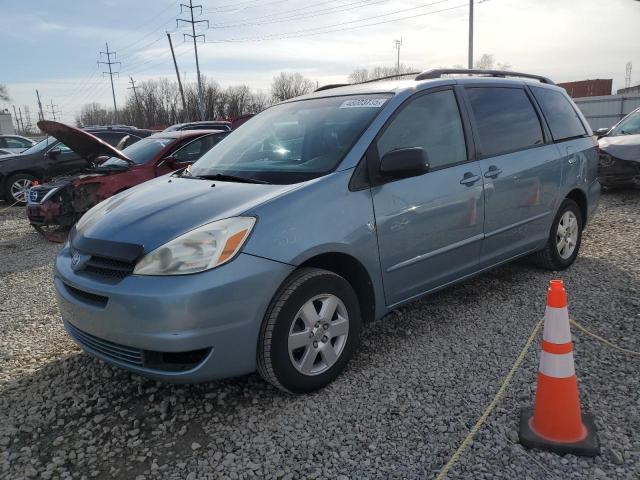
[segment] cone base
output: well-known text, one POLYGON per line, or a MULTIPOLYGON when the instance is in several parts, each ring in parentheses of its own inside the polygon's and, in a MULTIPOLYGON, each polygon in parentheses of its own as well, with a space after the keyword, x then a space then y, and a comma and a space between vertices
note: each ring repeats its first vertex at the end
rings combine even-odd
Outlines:
POLYGON ((600 455, 600 444, 595 425, 591 416, 587 414, 582 413, 582 420, 587 430, 587 436, 582 441, 573 443, 565 443, 553 442, 543 438, 536 434, 530 427, 530 420, 533 414, 533 408, 526 408, 521 411, 519 434, 520 443, 527 448, 532 448, 550 451, 561 455, 568 454, 593 457, 600 455))

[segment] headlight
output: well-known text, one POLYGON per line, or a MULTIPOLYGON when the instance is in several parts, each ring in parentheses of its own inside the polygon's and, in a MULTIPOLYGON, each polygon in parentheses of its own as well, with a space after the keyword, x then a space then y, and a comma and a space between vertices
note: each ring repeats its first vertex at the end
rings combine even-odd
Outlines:
POLYGON ((211 269, 227 262, 234 258, 248 237, 255 223, 255 217, 233 217, 204 225, 189 232, 169 242, 146 255, 139 261, 134 270, 134 274, 143 275, 180 275, 196 273, 211 269))

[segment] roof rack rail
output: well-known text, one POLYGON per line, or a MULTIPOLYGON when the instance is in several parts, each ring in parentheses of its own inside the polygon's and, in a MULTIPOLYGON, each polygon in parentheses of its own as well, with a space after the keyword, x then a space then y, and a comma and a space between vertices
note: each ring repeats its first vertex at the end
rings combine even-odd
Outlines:
POLYGON ((441 78, 443 75, 454 74, 470 74, 504 78, 507 77, 518 77, 534 79, 538 80, 542 83, 552 85, 556 85, 552 80, 546 77, 538 75, 510 71, 496 70, 466 69, 439 69, 429 70, 421 73, 415 77, 415 80, 420 80, 441 78))
POLYGON ((407 76, 414 76, 420 74, 420 72, 409 72, 405 73, 395 74, 377 78, 354 83, 332 84, 325 85, 320 87, 315 90, 315 92, 346 86, 355 85, 365 84, 370 83, 407 76))

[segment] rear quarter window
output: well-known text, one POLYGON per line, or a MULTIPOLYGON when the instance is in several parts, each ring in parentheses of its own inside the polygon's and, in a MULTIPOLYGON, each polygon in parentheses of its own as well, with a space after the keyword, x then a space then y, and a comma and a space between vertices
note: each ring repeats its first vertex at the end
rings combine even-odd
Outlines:
POLYGON ((519 88, 491 87, 471 87, 466 89, 473 113, 481 147, 481 153, 483 157, 494 156, 545 144, 544 143, 542 129, 538 116, 524 89, 519 88))
POLYGON ((554 141, 560 141, 586 135, 587 133, 575 109, 569 100, 560 92, 548 89, 536 87, 530 87, 533 94, 540 106, 549 126, 554 141))

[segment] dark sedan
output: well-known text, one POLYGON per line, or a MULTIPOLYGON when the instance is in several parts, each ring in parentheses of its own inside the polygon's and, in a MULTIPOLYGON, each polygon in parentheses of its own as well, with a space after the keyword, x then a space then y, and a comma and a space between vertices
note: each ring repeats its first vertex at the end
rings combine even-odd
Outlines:
MULTIPOLYGON (((48 137, 21 153, 0 156, 0 198, 10 203, 26 204, 28 190, 37 183, 42 183, 54 177, 79 171, 89 166, 87 160, 79 155, 60 141, 52 137, 48 137)), ((84 130, 112 145, 121 147, 131 145, 155 132, 151 130, 145 130, 126 127, 92 127, 84 130)))

